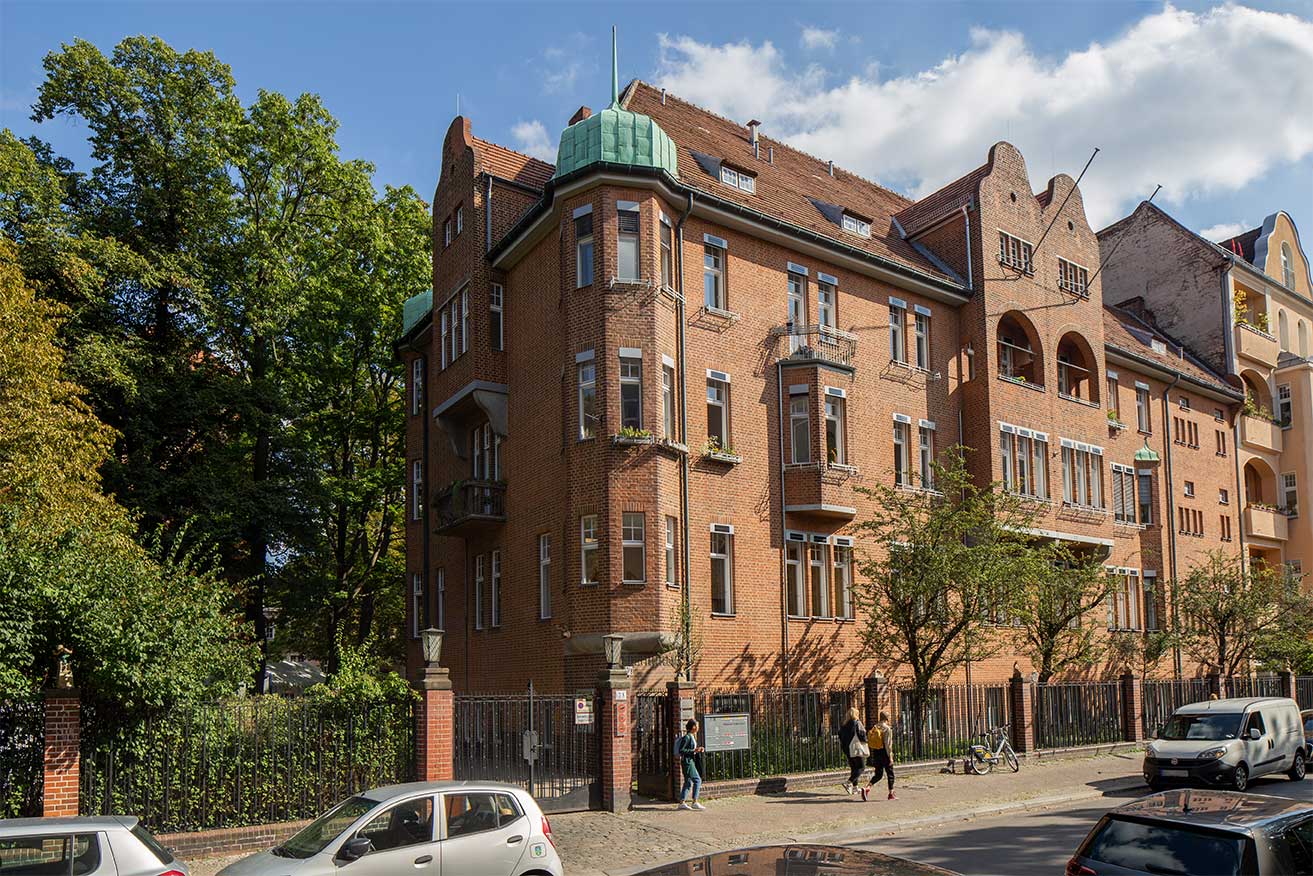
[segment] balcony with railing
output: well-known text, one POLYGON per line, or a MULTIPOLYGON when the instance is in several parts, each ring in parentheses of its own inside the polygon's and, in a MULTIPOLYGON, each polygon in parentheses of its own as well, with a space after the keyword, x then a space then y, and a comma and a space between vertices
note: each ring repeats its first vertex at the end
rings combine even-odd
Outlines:
POLYGON ((859 473, 856 467, 837 463, 810 462, 785 465, 784 480, 785 511, 791 513, 800 513, 829 518, 852 519, 856 514, 854 485, 859 473))
POLYGON ((799 325, 788 323, 770 330, 776 341, 777 354, 785 361, 800 362, 818 361, 853 369, 857 342, 857 335, 825 325, 799 325))
POLYGON ((473 480, 456 481, 437 493, 433 505, 436 533, 451 535, 466 535, 483 527, 497 526, 505 522, 505 483, 497 481, 473 480))
POLYGON ((1282 541, 1288 540, 1288 518, 1284 511, 1274 506, 1258 503, 1250 503, 1244 510, 1245 533, 1248 538, 1282 541))

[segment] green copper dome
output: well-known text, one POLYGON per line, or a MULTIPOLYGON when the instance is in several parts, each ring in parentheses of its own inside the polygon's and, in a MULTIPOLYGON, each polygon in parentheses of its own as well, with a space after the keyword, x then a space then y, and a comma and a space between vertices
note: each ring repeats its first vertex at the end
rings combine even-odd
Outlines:
POLYGON ((609 107, 570 126, 562 132, 554 177, 560 177, 597 162, 603 162, 664 169, 673 176, 677 176, 677 149, 671 138, 648 116, 621 108, 618 97, 618 72, 613 31, 613 64, 612 101, 609 107))

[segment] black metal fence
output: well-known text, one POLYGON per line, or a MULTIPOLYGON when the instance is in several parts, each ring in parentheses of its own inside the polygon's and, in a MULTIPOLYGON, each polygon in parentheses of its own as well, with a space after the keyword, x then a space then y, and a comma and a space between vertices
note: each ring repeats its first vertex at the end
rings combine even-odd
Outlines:
POLYGON ((992 685, 953 685, 932 687, 924 696, 919 697, 914 687, 902 687, 897 690, 897 714, 892 716, 894 758, 904 762, 933 761, 963 756, 981 732, 1009 722, 1008 711, 1007 685, 992 685))
POLYGON ((1295 684, 1295 698, 1301 709, 1308 709, 1313 708, 1313 676, 1297 676, 1295 684))
POLYGON ((521 785, 531 792, 544 809, 554 811, 591 808, 600 803, 600 762, 595 721, 580 724, 576 719, 575 698, 561 695, 456 695, 455 700, 454 770, 456 779, 493 780, 521 785), (536 732, 537 744, 532 764, 525 756, 525 731, 536 732))
POLYGON ((748 750, 709 752, 705 755, 706 779, 711 781, 782 775, 838 769, 847 765, 847 756, 840 749, 836 735, 850 708, 863 709, 864 697, 862 688, 825 689, 699 690, 697 698, 698 716, 741 713, 749 715, 750 746, 748 750))
POLYGON ((1209 681, 1205 678, 1190 678, 1188 679, 1160 680, 1145 679, 1142 683, 1142 722, 1143 732, 1146 737, 1151 737, 1164 722, 1179 708, 1184 705, 1208 700, 1211 692, 1209 681))
POLYGON ((412 702, 350 707, 270 696, 178 708, 129 723, 113 711, 83 707, 81 814, 134 813, 154 832, 176 832, 311 818, 338 800, 370 787, 411 780, 414 775, 414 715, 412 702))
POLYGON ((1121 741, 1124 737, 1121 682, 1104 682, 1037 685, 1034 692, 1033 709, 1035 742, 1038 748, 1063 748, 1121 741))
POLYGON ((673 755, 674 743, 682 728, 671 727, 669 719, 669 694, 639 694, 634 697, 631 732, 632 754, 632 764, 635 785, 639 793, 652 796, 667 794, 673 755))
POLYGON ((0 701, 0 819, 41 815, 43 783, 44 732, 44 703, 40 697, 0 701))
POLYGON ((1258 676, 1232 676, 1222 681, 1226 696, 1247 698, 1256 697, 1280 697, 1284 695, 1280 678, 1275 675, 1262 675, 1258 676))

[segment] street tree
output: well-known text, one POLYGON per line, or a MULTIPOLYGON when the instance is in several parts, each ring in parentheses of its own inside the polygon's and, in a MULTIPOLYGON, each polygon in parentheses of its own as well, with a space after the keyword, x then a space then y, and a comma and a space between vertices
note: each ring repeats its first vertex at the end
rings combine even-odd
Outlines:
POLYGON ((998 620, 1015 624, 1017 650, 1029 657, 1042 684, 1064 671, 1095 665, 1105 653, 1106 639, 1100 629, 1100 608, 1106 603, 1114 582, 1099 558, 1068 543, 1054 540, 1035 544, 1026 557, 1024 572, 1013 582, 1005 610, 1008 616, 998 620))

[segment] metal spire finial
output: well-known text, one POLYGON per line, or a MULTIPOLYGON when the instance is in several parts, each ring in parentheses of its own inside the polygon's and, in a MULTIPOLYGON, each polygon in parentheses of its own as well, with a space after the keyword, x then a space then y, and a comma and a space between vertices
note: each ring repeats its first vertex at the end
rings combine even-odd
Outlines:
POLYGON ((612 106, 617 108, 619 104, 618 75, 618 54, 617 49, 616 26, 613 24, 612 33, 612 106))

